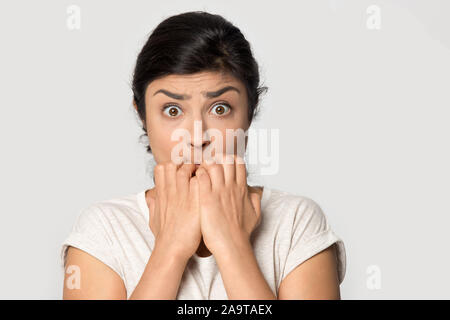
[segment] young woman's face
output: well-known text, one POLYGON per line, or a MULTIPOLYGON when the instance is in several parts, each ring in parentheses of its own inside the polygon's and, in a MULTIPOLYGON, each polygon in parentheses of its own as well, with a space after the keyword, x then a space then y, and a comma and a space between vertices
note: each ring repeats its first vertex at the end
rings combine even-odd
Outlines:
MULTIPOLYGON (((171 75, 152 81, 146 91, 145 101, 146 105, 146 128, 153 155, 157 163, 173 160, 171 156, 173 148, 182 142, 181 138, 172 141, 171 136, 175 129, 182 129, 188 131, 190 139, 185 139, 183 143, 191 151, 189 158, 183 151, 177 152, 183 159, 198 163, 194 158, 194 149, 201 153, 217 137, 203 134, 213 128, 220 133, 223 149, 222 153, 232 153, 237 154, 237 148, 227 149, 226 129, 241 129, 245 132, 249 128, 248 117, 246 88, 242 82, 231 76, 210 72, 203 72, 191 75, 171 75), (194 132, 194 122, 202 125, 197 127, 197 133, 194 132), (195 133, 200 140, 194 140, 195 133)), ((238 138, 233 138, 236 147, 238 138)), ((248 142, 245 136, 245 147, 248 142)))

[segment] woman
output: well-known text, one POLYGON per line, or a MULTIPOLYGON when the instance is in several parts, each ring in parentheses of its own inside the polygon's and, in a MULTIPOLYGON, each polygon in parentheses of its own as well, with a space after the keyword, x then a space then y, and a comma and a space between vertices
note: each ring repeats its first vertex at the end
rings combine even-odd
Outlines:
POLYGON ((256 113, 260 94, 267 88, 259 86, 259 70, 248 42, 237 28, 220 16, 202 12, 189 12, 170 17, 159 24, 152 33, 138 56, 133 79, 133 103, 149 142, 147 149, 155 158, 154 187, 135 194, 93 204, 81 212, 70 234, 63 243, 61 257, 66 269, 63 299, 340 299, 339 286, 344 277, 346 262, 344 243, 331 229, 321 208, 311 199, 267 187, 249 186, 246 181, 247 173, 242 155, 226 137, 226 129, 247 131, 256 113), (182 143, 171 139, 175 130, 187 133, 182 143), (227 150, 209 148, 220 141, 227 150), (196 157, 209 149, 211 157, 196 157))

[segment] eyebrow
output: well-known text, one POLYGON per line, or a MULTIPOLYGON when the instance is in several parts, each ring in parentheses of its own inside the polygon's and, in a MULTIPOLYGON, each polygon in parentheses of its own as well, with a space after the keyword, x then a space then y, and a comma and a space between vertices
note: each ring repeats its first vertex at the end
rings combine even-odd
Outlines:
MULTIPOLYGON (((239 93, 241 92, 235 87, 231 86, 227 86, 223 88, 216 91, 208 92, 202 91, 202 93, 205 97, 210 98, 214 98, 219 96, 228 91, 232 90, 236 91, 239 93)), ((186 100, 191 98, 191 96, 189 95, 173 93, 168 91, 164 89, 159 89, 161 90, 156 91, 153 96, 157 94, 158 93, 162 93, 174 99, 181 100, 186 100)))

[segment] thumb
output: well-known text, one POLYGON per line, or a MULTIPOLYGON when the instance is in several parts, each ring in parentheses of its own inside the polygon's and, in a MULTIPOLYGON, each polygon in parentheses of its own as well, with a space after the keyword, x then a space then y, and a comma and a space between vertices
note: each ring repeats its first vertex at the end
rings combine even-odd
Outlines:
POLYGON ((151 200, 149 203, 149 226, 152 232, 155 237, 157 236, 158 231, 155 225, 156 222, 157 224, 157 215, 155 211, 156 209, 156 203, 155 205, 156 199, 151 199, 151 200))
POLYGON ((261 213, 261 198, 259 194, 255 192, 254 193, 250 193, 250 197, 251 203, 255 211, 256 215, 258 219, 259 220, 261 213))
POLYGON ((194 203, 194 208, 197 209, 199 208, 199 183, 198 178, 199 177, 195 176, 190 179, 189 195, 190 193, 191 198, 194 203))
POLYGON ((155 208, 155 200, 151 199, 153 200, 151 201, 150 202, 149 209, 150 207, 149 214, 149 220, 152 220, 150 219, 153 214, 154 216, 155 208))

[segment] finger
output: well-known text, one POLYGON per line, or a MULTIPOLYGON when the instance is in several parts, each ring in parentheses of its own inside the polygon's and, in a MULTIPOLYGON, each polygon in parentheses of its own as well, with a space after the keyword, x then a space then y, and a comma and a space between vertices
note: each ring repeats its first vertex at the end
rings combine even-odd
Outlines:
POLYGON ((160 196, 164 194, 165 194, 165 179, 164 175, 165 170, 163 164, 157 164, 154 169, 155 185, 157 195, 160 196))
POLYGON ((165 212, 165 211, 167 207, 167 198, 168 194, 166 189, 165 178, 165 169, 163 165, 159 163, 155 169, 155 203, 156 201, 155 206, 156 210, 161 210, 159 211, 165 212))
POLYGON ((207 164, 202 167, 206 170, 211 182, 211 191, 218 191, 222 190, 225 186, 225 182, 223 164, 214 163, 212 164, 207 164))
POLYGON ((148 202, 150 202, 149 207, 149 218, 150 218, 155 215, 155 203, 156 199, 152 199, 148 202))
POLYGON ((225 154, 216 152, 212 158, 207 159, 202 164, 208 173, 211 181, 211 191, 218 191, 222 190, 225 186, 225 175, 224 170, 225 154))
POLYGON ((183 163, 177 171, 177 181, 176 183, 178 192, 188 193, 190 185, 189 181, 191 180, 192 174, 195 169, 195 164, 191 163, 183 163))
POLYGON ((158 208, 157 199, 153 199, 150 201, 149 210, 149 227, 155 238, 158 234, 160 223, 159 213, 157 212, 158 208))
POLYGON ((204 195, 210 193, 212 190, 211 180, 207 171, 204 167, 199 167, 196 171, 196 177, 198 177, 198 181, 199 187, 198 192, 199 190, 199 195, 204 195))
POLYGON ((149 220, 151 224, 153 220, 154 222, 155 212, 155 200, 151 201, 150 200, 149 209, 149 220))
POLYGON ((235 156, 236 177, 236 183, 241 186, 246 186, 247 184, 247 175, 245 162, 243 158, 239 156, 235 156))
POLYGON ((176 182, 176 174, 178 165, 171 161, 168 161, 168 162, 164 164, 165 170, 164 175, 165 173, 165 188, 168 193, 170 193, 175 194, 176 192, 177 187, 176 182))
POLYGON ((225 185, 229 186, 230 185, 235 184, 236 180, 236 171, 235 160, 235 156, 230 154, 225 154, 224 156, 223 163, 224 177, 225 185))
POLYGON ((197 176, 193 176, 189 181, 189 195, 192 200, 194 204, 194 208, 198 210, 199 206, 199 193, 200 195, 199 188, 199 180, 197 176))

